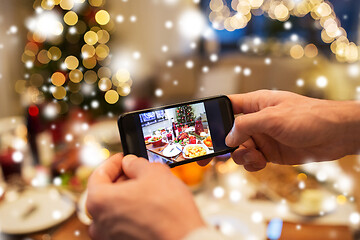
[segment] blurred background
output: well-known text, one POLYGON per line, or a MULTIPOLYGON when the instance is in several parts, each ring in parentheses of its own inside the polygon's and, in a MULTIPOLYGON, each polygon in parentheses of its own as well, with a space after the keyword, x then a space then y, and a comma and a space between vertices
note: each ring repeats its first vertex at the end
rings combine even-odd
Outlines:
MULTIPOLYGON (((339 100, 360 100, 359 28, 360 16, 360 2, 356 0, 330 1, 316 0, 51 0, 1 0, 0 13, 0 122, 0 239, 88 239, 87 226, 90 222, 84 211, 86 181, 94 168, 112 154, 122 150, 116 122, 118 115, 125 112, 214 95, 242 93, 262 89, 285 90, 316 98, 339 100)), ((335 162, 309 164, 302 166, 281 166, 271 165, 257 173, 246 173, 241 166, 236 166, 228 156, 221 156, 204 169, 192 163, 171 170, 190 187, 200 210, 207 222, 232 239, 358 239, 360 198, 358 182, 360 178, 360 158, 352 155, 335 162)))

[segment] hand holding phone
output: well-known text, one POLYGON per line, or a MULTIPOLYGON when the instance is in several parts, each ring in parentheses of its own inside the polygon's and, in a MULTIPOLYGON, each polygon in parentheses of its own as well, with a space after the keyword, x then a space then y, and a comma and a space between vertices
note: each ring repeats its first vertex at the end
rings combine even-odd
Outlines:
POLYGON ((233 126, 234 118, 231 102, 227 96, 217 96, 178 104, 128 113, 121 116, 118 121, 119 128, 123 149, 125 154, 133 154, 139 157, 143 157, 147 159, 151 162, 159 162, 167 164, 172 167, 191 162, 201 160, 228 153, 233 151, 237 148, 230 148, 225 143, 225 138, 233 126))

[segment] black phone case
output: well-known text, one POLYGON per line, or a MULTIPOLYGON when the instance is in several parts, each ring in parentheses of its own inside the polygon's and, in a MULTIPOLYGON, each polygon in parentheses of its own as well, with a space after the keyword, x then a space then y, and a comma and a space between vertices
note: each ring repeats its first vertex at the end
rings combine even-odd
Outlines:
MULTIPOLYGON (((136 155, 136 153, 129 153, 127 143, 125 137, 124 138, 125 134, 124 128, 122 124, 122 120, 125 116, 133 114, 137 114, 146 112, 160 110, 165 108, 169 108, 190 104, 194 104, 208 100, 212 100, 218 98, 224 98, 224 97, 229 101, 231 106, 231 102, 229 98, 225 95, 220 95, 216 96, 204 98, 203 98, 191 101, 187 101, 175 104, 172 104, 159 107, 140 110, 121 114, 118 120, 118 126, 120 134, 121 142, 123 148, 124 154, 125 155, 129 154, 133 154, 136 155)), ((234 151, 239 147, 234 147, 225 150, 210 154, 186 160, 180 162, 174 163, 169 164, 168 166, 172 168, 178 166, 189 163, 193 162, 207 159, 226 154, 234 151)), ((230 110, 229 108, 232 123, 234 123, 234 119, 235 120, 233 111, 232 107, 230 107, 230 110)))

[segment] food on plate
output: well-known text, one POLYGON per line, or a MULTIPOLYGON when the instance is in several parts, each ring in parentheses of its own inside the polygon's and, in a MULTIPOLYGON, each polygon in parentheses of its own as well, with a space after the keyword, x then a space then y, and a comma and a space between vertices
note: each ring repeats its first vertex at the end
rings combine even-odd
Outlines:
POLYGON ((185 138, 189 138, 189 137, 188 133, 184 132, 180 134, 177 138, 179 141, 182 140, 187 139, 185 138))
POLYGON ((213 146, 212 140, 210 136, 209 136, 203 141, 206 146, 212 148, 213 146))
POLYGON ((162 137, 160 136, 155 136, 151 138, 150 141, 151 142, 156 142, 162 139, 162 137))
POLYGON ((186 147, 184 152, 186 157, 193 158, 205 155, 207 152, 205 148, 201 146, 192 146, 190 145, 186 147))
POLYGON ((182 133, 176 138, 175 143, 178 143, 182 145, 183 146, 184 146, 190 142, 189 135, 186 133, 184 132, 182 133))
POLYGON ((149 144, 149 140, 151 137, 152 136, 147 136, 145 137, 144 138, 145 144, 149 144))
POLYGON ((207 134, 205 132, 201 132, 200 135, 200 137, 206 137, 207 134))
POLYGON ((195 136, 190 136, 189 139, 189 143, 192 144, 196 144, 197 143, 196 138, 195 136))

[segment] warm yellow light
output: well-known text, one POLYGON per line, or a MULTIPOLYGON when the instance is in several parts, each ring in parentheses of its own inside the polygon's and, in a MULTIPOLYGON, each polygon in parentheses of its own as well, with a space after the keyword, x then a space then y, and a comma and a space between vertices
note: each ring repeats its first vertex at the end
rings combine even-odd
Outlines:
POLYGON ((93 57, 95 54, 95 49, 93 45, 90 45, 86 44, 84 45, 83 46, 81 50, 82 54, 82 55, 84 59, 93 57))
POLYGON ((305 56, 311 58, 313 58, 317 56, 318 55, 318 51, 317 47, 313 44, 309 44, 305 47, 304 52, 305 50, 305 56))
POLYGON ((97 43, 98 39, 98 37, 96 33, 92 31, 89 31, 85 33, 84 37, 84 41, 89 45, 93 45, 97 43))
POLYGON ((65 10, 69 10, 73 8, 74 4, 74 0, 61 0, 60 5, 61 8, 65 10))
POLYGON ((102 0, 89 0, 89 4, 95 7, 99 7, 103 5, 104 3, 104 1, 102 0))
POLYGON ((130 73, 125 69, 119 69, 116 74, 116 78, 117 78, 119 82, 125 82, 130 79, 130 73))
POLYGON ((74 11, 71 11, 67 12, 64 16, 64 22, 68 25, 72 26, 76 24, 78 21, 78 16, 74 11))
POLYGON ((66 66, 69 70, 73 70, 77 68, 79 64, 79 63, 78 59, 74 56, 68 56, 65 60, 65 64, 66 66))
POLYGON ((97 76, 96 72, 92 70, 87 70, 89 71, 86 71, 84 75, 84 79, 86 83, 91 84, 95 83, 97 80, 97 76))
POLYGON ((123 86, 119 87, 118 86, 117 91, 120 96, 125 96, 129 95, 130 91, 131 93, 131 88, 127 85, 123 86))
POLYGON ((274 10, 274 14, 277 19, 281 21, 284 21, 288 19, 289 15, 289 11, 287 7, 283 4, 282 3, 278 5, 277 5, 274 10))
POLYGON ((60 49, 57 47, 54 46, 52 47, 48 50, 48 56, 51 60, 56 61, 60 59, 62 54, 60 49))
POLYGON ((110 104, 115 104, 119 99, 119 93, 118 95, 117 91, 113 90, 110 90, 105 93, 105 98, 106 102, 108 102, 110 104))
POLYGON ((97 63, 97 61, 95 57, 90 57, 92 58, 83 59, 83 66, 88 69, 91 69, 95 67, 97 63))
POLYGON ((338 195, 336 199, 338 204, 342 205, 346 203, 347 202, 347 198, 343 195, 338 195))
POLYGON ((50 58, 48 56, 48 51, 46 50, 41 50, 38 54, 37 58, 40 63, 45 64, 46 64, 50 62, 50 58))
POLYGON ((109 33, 105 30, 101 30, 97 31, 98 38, 98 42, 102 44, 106 44, 110 39, 110 37, 109 33))
POLYGON ((56 86, 60 86, 64 84, 66 79, 65 78, 64 74, 63 74, 60 72, 55 72, 51 77, 52 84, 54 84, 56 86))
POLYGON ((108 78, 101 78, 99 82, 98 81, 98 86, 101 91, 107 91, 111 89, 112 85, 111 80, 108 78))
POLYGON ((291 57, 295 59, 299 59, 303 57, 304 55, 304 50, 301 45, 293 45, 295 46, 291 47, 290 52, 291 57))
POLYGON ((104 44, 99 44, 96 48, 96 55, 97 55, 99 59, 103 59, 107 57, 108 56, 110 51, 109 47, 104 44))
POLYGON ((101 10, 99 11, 95 14, 95 18, 98 24, 99 23, 101 25, 105 25, 110 22, 110 17, 109 13, 105 10, 101 10))
POLYGON ((82 79, 83 78, 83 74, 80 70, 76 69, 74 70, 73 70, 69 73, 69 77, 71 81, 75 83, 79 83, 82 79))
POLYGON ((66 90, 65 88, 61 86, 57 86, 52 94, 53 94, 54 98, 59 99, 59 100, 64 98, 66 95, 66 90))

